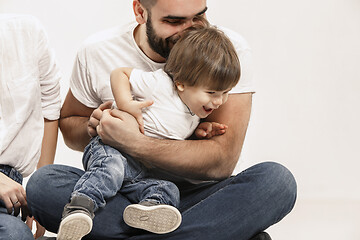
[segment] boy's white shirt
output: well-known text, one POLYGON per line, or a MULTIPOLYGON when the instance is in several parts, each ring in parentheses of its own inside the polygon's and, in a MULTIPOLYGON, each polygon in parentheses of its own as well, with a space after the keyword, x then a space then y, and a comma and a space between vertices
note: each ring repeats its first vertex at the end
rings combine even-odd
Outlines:
MULTIPOLYGON (((174 84, 170 77, 161 69, 153 72, 148 72, 138 69, 133 69, 130 76, 131 91, 134 99, 140 101, 149 100, 153 100, 153 104, 143 110, 143 116, 145 135, 156 138, 166 139, 183 140, 191 136, 198 125, 200 120, 198 116, 192 114, 184 103, 183 103, 175 89, 174 84)), ((116 107, 115 101, 113 105, 116 107)))
POLYGON ((0 14, 0 125, 0 164, 12 166, 25 177, 29 175, 35 168, 39 159, 41 151, 42 138, 44 133, 44 118, 51 120, 59 119, 61 106, 59 81, 61 77, 58 67, 56 65, 53 51, 49 48, 47 36, 41 24, 34 17, 17 15, 4 14, 0 14))
MULTIPOLYGON (((110 29, 97 33, 86 40, 77 54, 70 83, 70 89, 75 98, 87 107, 96 108, 102 103, 109 100, 113 100, 110 84, 110 73, 115 69, 119 67, 128 67, 140 69, 147 72, 154 71, 163 68, 164 63, 156 63, 147 57, 136 44, 133 33, 138 23, 134 22, 127 25, 110 29)), ((251 51, 245 39, 235 32, 224 28, 219 28, 231 39, 238 54, 241 66, 241 77, 239 83, 234 87, 230 93, 240 93, 255 92, 252 80, 252 74, 251 51)))

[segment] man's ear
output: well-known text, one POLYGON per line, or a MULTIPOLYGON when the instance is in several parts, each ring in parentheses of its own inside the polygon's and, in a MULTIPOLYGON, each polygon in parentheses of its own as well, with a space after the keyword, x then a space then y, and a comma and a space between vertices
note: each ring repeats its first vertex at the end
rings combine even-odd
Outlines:
POLYGON ((184 84, 177 81, 175 83, 177 90, 181 92, 184 91, 185 86, 184 85, 184 84))
POLYGON ((139 0, 134 0, 133 3, 133 9, 136 21, 140 24, 143 24, 147 22, 147 12, 146 10, 140 2, 139 0))

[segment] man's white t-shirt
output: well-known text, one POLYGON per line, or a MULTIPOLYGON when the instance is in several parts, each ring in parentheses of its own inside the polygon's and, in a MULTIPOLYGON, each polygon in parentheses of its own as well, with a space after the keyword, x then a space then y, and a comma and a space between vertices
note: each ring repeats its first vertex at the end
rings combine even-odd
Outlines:
MULTIPOLYGON (((157 70, 163 68, 164 63, 157 63, 148 58, 141 50, 136 43, 134 37, 134 33, 137 23, 135 22, 125 26, 113 28, 96 34, 87 39, 77 54, 70 83, 70 89, 75 98, 87 107, 96 108, 102 103, 109 100, 113 100, 110 84, 110 73, 115 69, 119 67, 128 67, 140 69, 148 72, 157 70)), ((228 29, 220 28, 231 40, 238 54, 241 66, 241 77, 239 83, 234 87, 230 93, 241 93, 254 92, 252 77, 251 50, 245 40, 238 34, 228 29)))
POLYGON ((41 151, 42 138, 44 133, 44 118, 51 120, 56 120, 59 118, 61 105, 60 98, 60 88, 59 81, 61 77, 59 70, 56 64, 53 51, 49 48, 47 36, 42 26, 36 18, 30 16, 26 16, 5 14, 0 14, 0 164, 13 167, 25 177, 29 175, 35 168, 39 159, 41 151))

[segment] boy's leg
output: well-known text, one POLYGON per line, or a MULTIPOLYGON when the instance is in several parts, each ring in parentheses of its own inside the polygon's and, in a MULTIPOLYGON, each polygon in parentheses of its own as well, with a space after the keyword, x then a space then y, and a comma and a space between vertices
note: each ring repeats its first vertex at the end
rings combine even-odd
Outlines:
POLYGON ((98 136, 91 140, 89 144, 86 147, 83 156, 83 165, 86 171, 77 182, 71 195, 70 203, 65 205, 57 237, 59 240, 74 239, 80 239, 86 235, 91 231, 93 223, 94 213, 99 207, 103 207, 106 203, 105 199, 113 197, 120 190, 124 177, 124 164, 126 164, 126 160, 122 154, 117 150, 107 145, 104 145, 98 136))
MULTIPOLYGON (((180 210, 182 213, 182 223, 176 231, 163 235, 156 235, 156 239, 186 240, 212 240, 225 239, 248 240, 253 236, 279 221, 291 211, 295 202, 297 189, 295 180, 292 174, 284 167, 276 163, 268 162, 256 165, 235 176, 217 183, 207 183, 196 185, 184 184, 183 186, 179 186, 181 194, 180 210)), ((131 240, 147 240, 154 239, 154 234, 147 233, 142 235, 132 237, 131 240)))
POLYGON ((92 220, 94 217, 93 208, 94 210, 94 205, 93 201, 89 198, 85 196, 75 196, 77 195, 71 197, 70 203, 66 204, 63 211, 62 218, 57 236, 57 240, 65 240, 70 239, 75 240, 79 240, 90 232, 93 224, 92 220))
POLYGON ((178 187, 173 183, 169 181, 154 179, 148 178, 150 179, 138 179, 130 181, 125 181, 123 187, 120 191, 123 195, 126 195, 129 200, 134 203, 137 203, 146 201, 155 202, 159 204, 164 204, 173 206, 178 208, 180 204, 180 193, 178 187))
MULTIPOLYGON (((85 171, 69 166, 53 164, 45 166, 35 172, 30 178, 27 184, 27 201, 32 214, 39 222, 43 226, 49 231, 57 234, 61 220, 61 216, 65 205, 69 202, 71 194, 77 182, 85 171)), ((138 231, 126 225, 123 220, 122 213, 126 206, 130 204, 127 198, 118 193, 115 197, 108 199, 105 207, 98 210, 93 220, 93 227, 91 233, 82 239, 89 237, 96 239, 125 239, 134 235, 138 231)))
POLYGON ((85 196, 92 200, 94 204, 93 212, 101 207, 105 206, 106 202, 105 199, 115 196, 121 187, 124 179, 124 163, 126 160, 124 156, 116 149, 102 143, 98 136, 93 138, 89 144, 85 149, 83 156, 83 164, 85 172, 76 183, 72 196, 85 196))
POLYGON ((164 234, 173 231, 178 228, 181 223, 181 215, 177 207, 179 206, 180 194, 176 185, 169 181, 153 179, 145 179, 137 180, 125 181, 122 190, 119 192, 126 195, 131 201, 136 203, 126 207, 123 214, 124 220, 129 226, 140 229, 143 229, 156 234, 164 234))

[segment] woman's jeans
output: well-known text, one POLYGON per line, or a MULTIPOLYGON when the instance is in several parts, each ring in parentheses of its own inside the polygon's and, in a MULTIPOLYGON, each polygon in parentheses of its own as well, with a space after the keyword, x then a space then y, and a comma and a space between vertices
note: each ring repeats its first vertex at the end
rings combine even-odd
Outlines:
MULTIPOLYGON (((8 213, 4 203, 0 199, 0 240, 17 240, 22 239, 26 240, 30 239, 34 239, 33 235, 29 227, 22 221, 20 217, 16 217, 13 215, 8 213)), ((22 175, 13 168, 9 166, 5 165, 0 165, 0 173, 2 173, 20 184, 22 183, 22 175)))
MULTIPOLYGON (((132 202, 120 192, 113 197, 106 200, 106 206, 98 210, 94 219, 93 229, 84 239, 123 239, 138 240, 142 239, 151 240, 158 239, 181 240, 247 240, 284 218, 293 208, 296 198, 297 189, 295 179, 289 170, 282 165, 272 162, 264 162, 251 167, 237 175, 221 181, 204 183, 195 185, 187 182, 177 183, 181 198, 179 208, 182 215, 182 222, 179 228, 171 233, 158 235, 129 227, 124 223, 122 215, 124 208, 132 202)), ((29 180, 27 186, 27 200, 33 215, 47 230, 57 233, 64 205, 68 202, 75 185, 85 172, 74 167, 61 165, 48 165, 35 172, 29 180)))
POLYGON ((119 192, 127 198, 131 203, 138 203, 144 201, 151 201, 163 204, 167 204, 178 208, 180 199, 180 194, 176 185, 172 182, 151 178, 149 170, 144 167, 141 163, 132 159, 129 155, 123 154, 116 149, 108 145, 103 144, 100 138, 96 135, 90 142, 85 149, 83 157, 83 165, 86 171, 81 177, 76 184, 72 196, 88 196, 94 203, 94 211, 106 205, 106 199, 113 197, 119 192))

